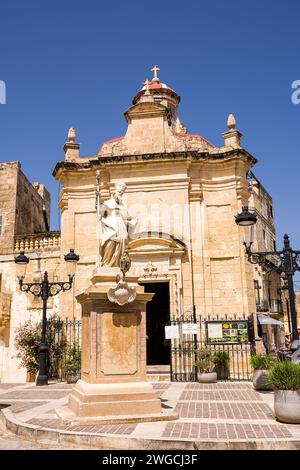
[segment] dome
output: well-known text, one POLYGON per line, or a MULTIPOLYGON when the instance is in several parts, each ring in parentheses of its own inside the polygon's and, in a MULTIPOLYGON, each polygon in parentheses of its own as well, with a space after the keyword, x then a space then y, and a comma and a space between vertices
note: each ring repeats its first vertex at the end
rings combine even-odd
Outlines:
POLYGON ((147 80, 143 84, 143 86, 138 92, 133 99, 134 106, 139 101, 140 97, 144 95, 148 90, 152 96, 158 100, 160 99, 169 98, 174 101, 177 106, 180 101, 180 97, 171 87, 166 84, 161 82, 156 73, 160 70, 156 65, 150 70, 154 72, 154 76, 150 82, 147 80))
MULTIPOLYGON (((173 89, 164 83, 160 82, 153 82, 155 83, 150 82, 148 88, 150 90, 159 89, 164 88, 162 89, 167 89, 175 93, 176 93, 173 89)), ((146 91, 146 85, 144 85, 140 91, 146 91)))

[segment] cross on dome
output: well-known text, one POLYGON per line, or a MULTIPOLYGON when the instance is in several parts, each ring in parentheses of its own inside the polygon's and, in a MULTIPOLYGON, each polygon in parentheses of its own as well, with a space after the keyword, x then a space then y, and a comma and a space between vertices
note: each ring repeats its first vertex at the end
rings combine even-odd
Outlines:
POLYGON ((143 81, 143 85, 145 85, 146 91, 145 90, 145 95, 149 95, 150 94, 149 90, 149 86, 150 82, 149 83, 148 77, 145 81, 144 83, 143 81))
POLYGON ((157 72, 160 71, 160 68, 155 65, 151 70, 153 72, 154 76, 152 80, 152 82, 158 82, 160 81, 157 75, 157 72))

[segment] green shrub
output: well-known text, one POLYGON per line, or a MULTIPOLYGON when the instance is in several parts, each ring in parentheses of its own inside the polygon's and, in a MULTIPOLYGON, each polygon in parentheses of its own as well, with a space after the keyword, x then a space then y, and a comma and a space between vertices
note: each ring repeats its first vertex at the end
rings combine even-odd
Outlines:
POLYGON ((253 369, 257 370, 258 369, 270 369, 277 361, 275 357, 269 354, 267 355, 263 355, 255 354, 253 355, 252 355, 250 360, 252 365, 253 369))
POLYGON ((230 358, 229 354, 225 351, 218 351, 213 354, 213 360, 215 364, 221 366, 225 366, 229 364, 230 358))
POLYGON ((81 351, 75 347, 70 347, 67 351, 66 359, 63 365, 62 369, 66 376, 71 375, 75 375, 80 373, 81 365, 81 351))
POLYGON ((277 389, 282 390, 295 390, 300 389, 300 364, 286 360, 284 361, 280 361, 273 365, 273 366, 268 373, 268 379, 271 384, 277 389))
POLYGON ((204 350, 199 350, 197 353, 197 359, 195 362, 195 366, 200 373, 210 373, 214 371, 215 364, 213 358, 211 351, 207 349, 202 349, 204 350))

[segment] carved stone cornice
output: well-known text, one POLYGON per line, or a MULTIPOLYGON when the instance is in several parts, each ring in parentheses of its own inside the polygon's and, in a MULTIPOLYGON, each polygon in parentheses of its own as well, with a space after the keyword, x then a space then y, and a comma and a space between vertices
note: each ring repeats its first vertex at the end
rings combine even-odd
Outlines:
POLYGON ((222 162, 243 158, 252 166, 258 161, 249 153, 243 149, 234 149, 232 150, 216 153, 193 151, 168 152, 132 155, 122 155, 94 158, 80 162, 76 162, 62 161, 57 163, 52 174, 55 178, 59 179, 60 174, 63 170, 72 171, 85 170, 108 167, 113 165, 151 162, 168 161, 187 161, 194 162, 198 161, 205 162, 222 162))

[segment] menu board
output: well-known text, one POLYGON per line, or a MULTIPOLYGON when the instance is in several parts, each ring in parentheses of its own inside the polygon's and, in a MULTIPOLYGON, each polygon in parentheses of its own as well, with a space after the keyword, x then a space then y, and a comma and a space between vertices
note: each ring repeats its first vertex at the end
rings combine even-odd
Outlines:
POLYGON ((230 320, 226 321, 206 321, 207 343, 221 343, 223 344, 227 343, 243 343, 248 342, 248 321, 235 321, 230 320))

